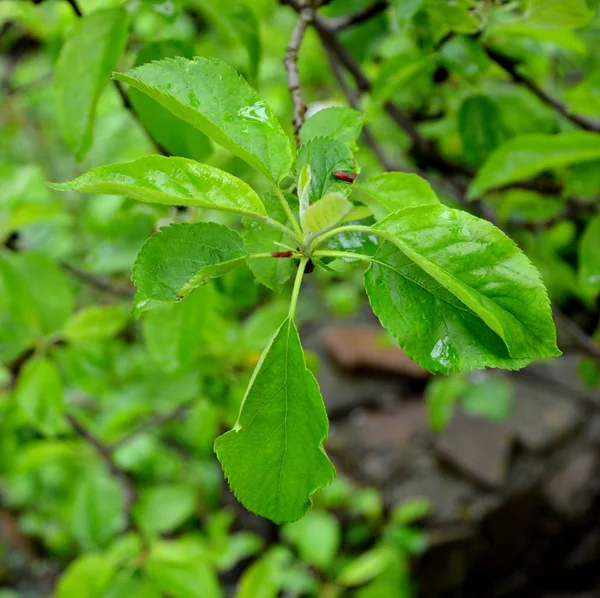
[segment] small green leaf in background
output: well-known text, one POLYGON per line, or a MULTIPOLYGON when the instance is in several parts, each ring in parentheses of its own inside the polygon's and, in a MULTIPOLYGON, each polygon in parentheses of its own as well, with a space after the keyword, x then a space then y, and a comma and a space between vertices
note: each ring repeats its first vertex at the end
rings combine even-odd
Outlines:
POLYGON ((510 381, 506 378, 497 376, 479 375, 474 375, 471 380, 469 385, 462 394, 461 401, 461 405, 464 411, 472 415, 486 418, 491 420, 504 421, 510 416, 512 409, 514 397, 513 387, 510 381))
POLYGON ((600 135, 590 132, 572 132, 555 135, 533 134, 516 137, 499 146, 489 157, 478 172, 469 189, 469 198, 477 198, 490 189, 532 177, 546 170, 592 160, 600 157, 600 135))
POLYGON ((129 317, 127 312, 118 306, 112 305, 101 306, 99 305, 93 305, 83 308, 70 316, 61 332, 62 337, 71 342, 80 342, 106 340, 111 338, 118 334, 125 326, 129 317))
POLYGON ((54 190, 86 193, 123 195, 143 202, 217 209, 244 214, 265 214, 265 209, 260 199, 249 185, 236 177, 217 168, 182 158, 151 155, 136 160, 97 167, 70 182, 49 184, 54 190))
POLYGON ((396 560, 394 552, 390 547, 384 545, 380 545, 365 552, 343 567, 337 578, 337 583, 345 587, 350 587, 362 585, 378 576, 389 566, 396 560))
POLYGON ((25 364, 20 372, 15 391, 15 400, 37 429, 45 435, 54 435, 64 428, 63 418, 64 412, 64 390, 60 374, 53 362, 45 357, 32 357, 25 364))
POLYGON ((94 471, 78 482, 75 493, 71 517, 72 532, 83 551, 90 551, 102 549, 118 534, 125 529, 125 518, 123 514, 123 501, 122 490, 118 482, 110 476, 98 471, 94 471))
POLYGON ((468 386, 468 382, 465 375, 460 373, 447 376, 437 376, 431 380, 427 386, 425 395, 426 401, 429 427, 435 432, 440 432, 448 423, 453 415, 455 406, 458 400, 468 386))
POLYGON ((171 484, 152 487, 142 491, 141 495, 134 508, 134 516, 138 524, 146 533, 151 534, 169 533, 175 530, 195 513, 197 500, 195 490, 189 485, 183 484, 171 484))
POLYGON ((340 142, 352 147, 360 136, 364 120, 364 115, 356 110, 346 107, 330 107, 317 112, 307 119, 301 129, 300 134, 302 143, 306 143, 311 140, 320 137, 326 137, 340 142))
POLYGON ((588 7, 585 0, 526 0, 525 6, 524 23, 530 26, 545 29, 574 29, 585 26, 593 19, 594 13, 588 7))
POLYGON ((114 566, 110 560, 101 555, 90 554, 82 556, 70 564, 58 583, 56 591, 56 598, 99 598, 103 598, 115 573, 114 566))
POLYGON ((353 209, 353 205, 341 194, 337 192, 333 192, 326 195, 321 199, 312 204, 308 208, 303 214, 301 220, 302 227, 304 231, 313 234, 329 230, 339 224, 353 209))
POLYGON ((594 358, 590 357, 585 357, 580 360, 577 365, 577 370, 580 377, 589 390, 596 390, 600 385, 600 366, 594 358))
POLYGON ((424 0, 393 0, 391 9, 392 21, 401 29, 407 26, 424 3, 424 0))
POLYGON ((579 250, 579 279, 582 287, 590 289, 594 296, 600 295, 600 214, 590 221, 580 241, 579 250))
POLYGON ((318 510, 311 510, 300 520, 287 525, 283 529, 283 538, 296 547, 301 559, 322 571, 326 571, 331 567, 339 549, 341 538, 340 526, 338 520, 329 512, 318 510))
MULTIPOLYGON (((243 235, 245 248, 248 253, 257 253, 279 251, 283 249, 276 243, 284 243, 288 244, 292 242, 287 235, 278 229, 256 219, 244 218, 243 223, 246 229, 243 235)), ((294 260, 288 259, 253 259, 248 261, 248 266, 254 275, 260 283, 279 293, 283 286, 292 275, 295 268, 294 260)), ((270 217, 282 224, 288 225, 287 216, 280 203, 274 193, 268 193, 263 196, 264 205, 270 217)))
POLYGON ((207 556, 201 547, 184 540, 169 542, 160 542, 155 545, 145 565, 145 570, 153 585, 163 593, 173 598, 220 598, 221 594, 217 577, 209 565, 207 556))
POLYGON ((100 94, 110 79, 111 73, 117 65, 125 47, 128 25, 128 15, 124 9, 116 8, 94 12, 79 19, 74 30, 64 43, 57 62, 55 76, 58 122, 62 135, 70 149, 79 160, 86 154, 92 143, 92 139, 96 107, 100 94))
POLYGON ((455 35, 441 47, 441 62, 451 71, 467 79, 471 80, 484 74, 490 64, 490 60, 478 40, 470 36, 455 35))
POLYGON ((420 54, 414 54, 409 56, 392 56, 388 58, 381 64, 376 77, 373 82, 373 99, 381 105, 385 104, 398 90, 408 87, 416 80, 432 69, 435 63, 431 56, 424 56, 420 54))
MULTIPOLYGON (((348 196, 352 189, 352 184, 347 182, 336 179, 334 175, 336 172, 357 173, 351 150, 345 144, 328 138, 318 137, 301 146, 298 155, 296 167, 299 192, 306 187, 306 172, 310 174, 307 196, 309 203, 313 203, 329 193, 338 192, 348 196)), ((301 204, 304 198, 300 197, 301 204)))
POLYGON ((231 488, 235 495, 246 508, 277 523, 297 521, 305 514, 311 503, 311 497, 314 492, 330 483, 336 472, 326 455, 322 444, 327 435, 328 425, 325 409, 318 385, 312 373, 306 368, 303 351, 295 324, 288 318, 279 329, 261 357, 242 403, 238 420, 233 429, 215 440, 215 449, 231 488))
POLYGON ((166 59, 137 67, 125 73, 115 73, 115 78, 125 82, 150 96, 171 112, 206 134, 215 141, 253 166, 273 181, 278 182, 288 174, 292 161, 292 152, 289 140, 271 109, 232 67, 214 58, 195 57, 192 61, 182 58, 166 59))
POLYGON ((282 575, 276 562, 267 555, 254 563, 245 570, 240 580, 239 587, 234 598, 277 598, 281 589, 282 575))
POLYGON ((137 288, 146 298, 168 302, 177 302, 214 278, 224 274, 241 263, 247 255, 244 249, 242 237, 235 231, 225 226, 210 222, 178 223, 162 228, 143 245, 133 266, 132 279, 137 288))
POLYGON ((439 200, 428 182, 418 175, 398 172, 386 172, 369 178, 355 185, 357 189, 366 193, 371 199, 375 200, 376 204, 369 201, 365 202, 372 208, 377 219, 381 220, 391 212, 395 212, 406 207, 430 204, 439 204, 439 200))
POLYGON ((471 34, 477 32, 480 26, 479 19, 469 10, 472 6, 472 0, 454 0, 452 3, 447 0, 424 0, 426 9, 434 23, 453 31, 464 34, 471 34))
POLYGON ((546 290, 536 269, 514 243, 492 224, 461 211, 434 204, 404 209, 387 217, 373 228, 387 231, 395 236, 394 244, 384 243, 365 275, 365 286, 374 312, 412 358, 423 367, 435 371, 466 371, 488 367, 522 368, 533 359, 561 355, 556 346, 556 332, 546 290))
MULTIPOLYGON (((136 114, 145 128, 156 142, 166 149, 173 155, 203 162, 212 154, 212 147, 208 138, 196 128, 174 115, 146 94, 132 87, 128 93, 136 114)), ((137 55, 133 66, 137 66, 166 58, 172 58, 178 56, 191 59, 195 53, 193 47, 180 40, 162 40, 146 44, 137 55)))
POLYGON ((495 101, 483 95, 475 95, 465 98, 458 112, 459 131, 463 147, 463 154, 468 164, 473 165, 479 165, 501 144, 505 137, 502 127, 502 116, 499 108, 495 101))

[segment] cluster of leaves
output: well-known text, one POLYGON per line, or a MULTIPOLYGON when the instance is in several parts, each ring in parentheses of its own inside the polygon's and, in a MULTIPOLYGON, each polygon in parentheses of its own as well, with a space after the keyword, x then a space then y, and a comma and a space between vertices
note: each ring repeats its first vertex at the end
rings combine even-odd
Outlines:
MULTIPOLYGON (((596 6, 583 0, 513 3, 394 0, 370 21, 341 35, 373 80, 362 111, 328 103, 304 122, 297 152, 278 115, 292 113, 280 63, 293 23, 293 11, 270 3, 202 0, 82 1, 80 17, 65 0, 48 0, 38 5, 7 0, 0 3, 0 21, 13 23, 16 38, 43 42, 7 71, 6 100, 11 109, 0 123, 0 237, 0 360, 3 493, 25 529, 63 560, 80 553, 58 585, 57 597, 220 596, 218 576, 248 557, 261 554, 240 580, 238 596, 275 595, 282 589, 297 595, 336 595, 357 586, 360 597, 409 595, 408 556, 422 550, 424 538, 409 525, 427 512, 420 502, 399 509, 385 521, 377 494, 352 492, 333 482, 334 470, 322 447, 329 426, 310 358, 301 347, 296 320, 321 307, 304 303, 299 291, 307 268, 326 284, 325 300, 342 312, 354 309, 362 284, 380 322, 415 361, 435 373, 467 372, 488 367, 520 369, 535 359, 559 355, 545 284, 553 301, 591 311, 600 291, 600 217, 586 218, 597 207, 600 138, 542 102, 518 77, 545 85, 551 73, 560 92, 573 68, 583 76, 564 96, 563 111, 597 117, 596 55, 590 49, 596 6), (281 524, 281 543, 264 552, 257 535, 231 531, 232 517, 220 508, 222 476, 213 457, 213 441, 225 425, 232 428, 217 439, 215 449, 232 490, 246 508, 281 524), (366 121, 393 160, 439 169, 451 185, 468 186, 467 211, 458 208, 456 194, 413 174, 380 171, 373 152, 358 141, 366 121), (387 106, 398 106, 419 124, 414 152, 388 121, 387 106), (360 520, 342 531, 330 508, 352 512, 360 520), (520 246, 491 223, 468 213, 483 205, 520 246), (261 50, 260 23, 268 32, 268 53, 261 50), (132 265, 133 313, 127 284, 132 265), (302 519, 314 497, 318 507, 302 519)), ((497 377, 470 378, 460 373, 434 381, 429 390, 431 426, 440 430, 458 399, 469 412, 501 418, 510 406, 511 390, 497 377)), ((336 97, 316 39, 306 37, 299 68, 309 97, 336 97)), ((331 21, 369 3, 339 0, 322 9, 331 21)), ((587 360, 581 368, 590 384, 598 377, 597 365, 587 360)))

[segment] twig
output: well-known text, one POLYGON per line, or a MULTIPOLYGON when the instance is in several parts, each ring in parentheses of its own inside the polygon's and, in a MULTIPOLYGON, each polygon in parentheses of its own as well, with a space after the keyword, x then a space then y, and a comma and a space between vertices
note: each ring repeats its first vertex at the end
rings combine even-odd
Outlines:
POLYGON ((313 20, 314 10, 308 7, 304 7, 299 10, 297 23, 294 29, 285 53, 284 63, 287 75, 288 87, 293 101, 294 109, 293 121, 295 138, 298 146, 301 146, 300 130, 304 122, 307 107, 301 85, 298 67, 298 61, 299 49, 301 45, 309 23, 313 20))
POLYGON ((186 415, 193 401, 189 401, 179 406, 172 411, 164 414, 158 414, 149 418, 142 424, 128 434, 119 439, 110 445, 111 452, 113 451, 130 441, 137 436, 167 423, 174 421, 183 417, 186 415))
POLYGON ((128 531, 136 528, 132 516, 132 509, 137 498, 137 495, 134 483, 127 473, 120 469, 114 459, 111 449, 103 443, 94 435, 76 418, 72 414, 67 414, 66 418, 72 428, 78 436, 93 448, 106 465, 111 475, 121 486, 123 493, 123 507, 126 519, 128 531))
POLYGON ((61 268, 68 272, 77 278, 99 290, 103 291, 122 298, 132 299, 135 293, 131 290, 115 287, 109 282, 90 273, 64 262, 61 262, 61 268))
POLYGON ((380 0, 369 6, 367 6, 349 15, 330 19, 329 24, 332 30, 337 32, 356 25, 362 24, 386 10, 389 4, 386 0, 380 0))
POLYGON ((511 59, 496 51, 486 46, 483 47, 489 58, 505 70, 515 82, 522 84, 538 97, 541 101, 550 106, 560 114, 577 126, 585 130, 600 133, 600 123, 591 120, 579 115, 574 114, 562 103, 535 84, 534 82, 520 74, 516 69, 515 65, 511 59))
POLYGON ((83 14, 76 0, 66 0, 72 7, 75 13, 78 17, 82 17, 84 15, 83 14))
POLYGON ((574 321, 564 314, 557 308, 553 306, 552 310, 555 322, 572 336, 573 340, 575 340, 579 348, 585 351, 588 355, 592 357, 600 364, 600 346, 577 325, 574 321))

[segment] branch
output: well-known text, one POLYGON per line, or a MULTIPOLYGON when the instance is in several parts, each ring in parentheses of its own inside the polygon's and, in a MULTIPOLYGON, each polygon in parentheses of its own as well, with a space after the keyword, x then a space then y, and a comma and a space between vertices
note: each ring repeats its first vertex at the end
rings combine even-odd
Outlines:
POLYGON ((564 314, 557 308, 553 307, 552 310, 556 324, 561 327, 572 336, 573 340, 575 340, 578 347, 592 357, 600 364, 600 346, 589 336, 571 319, 564 314))
POLYGON ((389 4, 386 0, 379 0, 373 4, 365 7, 349 15, 330 19, 329 21, 329 25, 332 30, 337 32, 356 25, 362 24, 386 10, 389 4))
POLYGON ((297 23, 294 29, 285 53, 284 63, 287 75, 288 87, 293 101, 294 109, 293 121, 295 138, 298 146, 301 146, 300 130, 304 122, 307 108, 302 89, 299 75, 298 62, 299 50, 305 35, 308 25, 312 20, 314 16, 314 9, 305 7, 299 10, 297 23))
POLYGON ((75 13, 78 17, 82 17, 83 15, 82 11, 78 5, 77 0, 66 0, 68 4, 70 4, 72 7, 75 13))
POLYGON ((118 297, 130 299, 134 297, 134 292, 128 289, 115 287, 109 282, 90 273, 73 266, 65 262, 61 262, 61 268, 82 281, 101 291, 109 293, 118 297))
POLYGON ((562 103, 551 96, 532 81, 522 75, 516 70, 514 62, 509 58, 502 54, 484 45, 483 47, 489 58, 497 64, 507 72, 515 82, 522 84, 538 97, 541 101, 550 106, 560 114, 577 126, 585 130, 600 133, 600 123, 591 120, 579 115, 574 114, 562 103))
POLYGON ((136 528, 132 516, 132 509, 137 498, 135 486, 128 474, 119 468, 114 459, 111 449, 103 443, 84 427, 82 423, 71 414, 67 414, 66 418, 72 428, 79 437, 92 447, 107 466, 110 474, 115 478, 122 488, 123 494, 123 507, 126 519, 128 531, 136 528))

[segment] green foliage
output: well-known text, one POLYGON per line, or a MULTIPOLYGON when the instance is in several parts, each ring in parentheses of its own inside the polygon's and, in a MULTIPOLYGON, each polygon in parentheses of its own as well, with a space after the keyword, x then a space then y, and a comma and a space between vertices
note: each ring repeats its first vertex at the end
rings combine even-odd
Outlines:
POLYGON ((300 132, 302 143, 306 143, 316 138, 321 137, 332 139, 353 147, 360 135, 364 120, 364 116, 356 110, 340 106, 327 108, 319 111, 306 120, 300 132))
POLYGON ((589 223, 585 232, 582 237, 579 249, 579 274, 580 284, 585 288, 590 288, 595 297, 600 293, 600 216, 598 216, 589 223))

